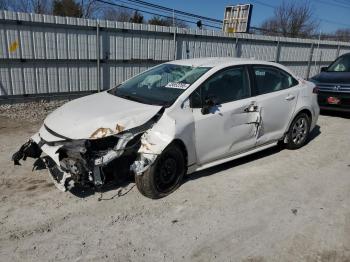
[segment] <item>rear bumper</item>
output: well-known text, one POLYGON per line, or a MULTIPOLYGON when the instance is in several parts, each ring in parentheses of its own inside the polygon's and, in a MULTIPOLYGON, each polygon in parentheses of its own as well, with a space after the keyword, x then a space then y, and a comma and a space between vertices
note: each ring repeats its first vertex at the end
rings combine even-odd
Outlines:
POLYGON ((331 106, 320 106, 320 109, 326 111, 333 111, 342 112, 346 112, 350 113, 350 108, 337 107, 331 106))
POLYGON ((346 92, 320 92, 318 95, 318 103, 321 110, 327 110, 345 112, 350 112, 350 93, 346 92), (341 101, 337 104, 331 104, 326 100, 330 97, 334 97, 339 99, 341 101))

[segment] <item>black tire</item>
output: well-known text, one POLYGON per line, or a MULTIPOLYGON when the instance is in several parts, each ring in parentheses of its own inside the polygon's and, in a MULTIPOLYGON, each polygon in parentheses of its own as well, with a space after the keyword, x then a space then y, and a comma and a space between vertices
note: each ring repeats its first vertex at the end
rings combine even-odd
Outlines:
POLYGON ((286 148, 289 149, 293 150, 298 149, 305 145, 309 136, 310 126, 310 120, 309 116, 305 113, 299 113, 295 118, 291 124, 287 134, 287 139, 286 148))
POLYGON ((153 165, 146 171, 141 175, 136 175, 135 180, 137 187, 141 194, 147 197, 154 199, 158 199, 166 196, 175 191, 180 185, 183 177, 186 172, 186 167, 185 158, 183 153, 179 147, 175 144, 170 144, 158 157, 153 165))

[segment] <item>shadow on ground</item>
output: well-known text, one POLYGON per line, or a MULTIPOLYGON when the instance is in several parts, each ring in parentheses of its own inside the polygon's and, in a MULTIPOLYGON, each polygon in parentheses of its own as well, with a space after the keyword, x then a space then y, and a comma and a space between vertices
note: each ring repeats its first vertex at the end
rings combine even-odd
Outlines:
POLYGON ((117 197, 121 197, 127 194, 135 186, 130 186, 135 182, 133 177, 131 176, 126 176, 116 181, 111 181, 106 184, 102 187, 97 189, 96 188, 88 187, 77 186, 71 189, 69 192, 76 196, 80 198, 84 198, 95 194, 100 194, 99 201, 104 200, 111 200, 117 197), (105 193, 111 191, 115 191, 113 190, 117 190, 115 195, 111 196, 113 197, 105 198, 103 197, 103 193, 105 193))
MULTIPOLYGON (((185 183, 191 180, 195 180, 204 177, 209 176, 227 169, 230 169, 237 166, 251 162, 259 159, 264 158, 277 153, 284 149, 283 145, 277 145, 277 146, 269 148, 259 152, 250 155, 221 164, 213 167, 196 172, 188 176, 187 177, 184 182, 185 183)), ((306 144, 310 143, 313 140, 321 134, 320 128, 317 124, 310 134, 309 138, 306 144)))
POLYGON ((350 112, 345 112, 333 111, 321 110, 321 115, 333 117, 338 117, 346 119, 350 119, 350 112))

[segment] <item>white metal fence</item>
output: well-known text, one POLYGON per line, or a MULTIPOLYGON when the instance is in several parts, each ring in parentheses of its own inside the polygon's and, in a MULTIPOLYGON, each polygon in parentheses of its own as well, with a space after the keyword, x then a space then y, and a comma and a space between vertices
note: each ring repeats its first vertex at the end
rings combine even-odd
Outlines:
POLYGON ((85 19, 0 11, 0 98, 23 95, 89 91, 107 89, 144 70, 159 63, 175 59, 222 56, 243 57, 253 57, 258 59, 278 62, 287 66, 300 76, 306 78, 318 72, 320 66, 327 65, 338 56, 350 51, 350 43, 339 42, 264 36, 245 34, 229 34, 218 31, 187 29, 99 20, 100 21, 85 19))

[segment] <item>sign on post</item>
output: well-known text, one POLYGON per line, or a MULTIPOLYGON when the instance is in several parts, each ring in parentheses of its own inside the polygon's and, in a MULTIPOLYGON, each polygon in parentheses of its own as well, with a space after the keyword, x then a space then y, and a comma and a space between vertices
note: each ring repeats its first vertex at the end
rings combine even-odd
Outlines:
POLYGON ((238 4, 240 5, 231 6, 227 6, 225 9, 223 24, 223 31, 229 33, 245 33, 249 32, 251 16, 252 12, 253 6, 252 4, 238 4))

